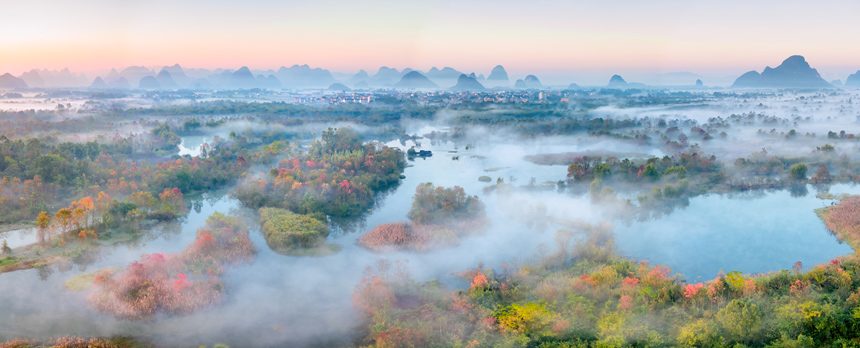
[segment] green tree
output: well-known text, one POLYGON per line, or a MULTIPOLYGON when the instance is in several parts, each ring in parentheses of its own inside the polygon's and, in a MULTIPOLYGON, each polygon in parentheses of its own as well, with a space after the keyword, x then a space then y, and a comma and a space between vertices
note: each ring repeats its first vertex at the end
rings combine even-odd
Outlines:
POLYGON ((761 329, 761 321, 763 313, 759 306, 753 303, 737 299, 731 301, 727 306, 719 311, 716 316, 718 322, 733 340, 744 342, 759 341, 757 336, 761 329))
POLYGON ((683 166, 673 166, 668 168, 664 171, 664 175, 670 175, 674 174, 678 177, 676 178, 682 179, 686 177, 687 175, 687 171, 685 167, 683 166))
POLYGON ((605 163, 602 163, 597 166, 596 166, 594 170, 594 174, 595 178, 599 179, 603 179, 608 178, 611 174, 611 169, 609 164, 605 163))
POLYGON ((799 163, 794 165, 790 168, 790 177, 795 180, 805 180, 808 171, 808 167, 804 164, 803 163, 799 163))
POLYGON ((57 182, 61 184, 65 183, 65 178, 74 176, 72 173, 71 166, 67 160, 61 156, 56 154, 49 154, 47 155, 42 155, 37 158, 32 169, 32 174, 40 176, 46 182, 57 182))
POLYGON ((654 163, 650 163, 645 166, 645 167, 643 171, 643 177, 649 178, 649 179, 653 181, 658 179, 660 175, 660 174, 656 167, 654 163))

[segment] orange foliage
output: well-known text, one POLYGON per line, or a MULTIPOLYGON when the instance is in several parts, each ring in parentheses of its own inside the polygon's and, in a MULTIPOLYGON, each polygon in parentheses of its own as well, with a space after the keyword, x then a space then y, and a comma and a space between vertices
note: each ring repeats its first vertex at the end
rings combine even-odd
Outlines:
POLYGON ((473 279, 470 286, 470 290, 479 289, 483 289, 487 287, 489 283, 485 275, 481 274, 477 274, 473 279))

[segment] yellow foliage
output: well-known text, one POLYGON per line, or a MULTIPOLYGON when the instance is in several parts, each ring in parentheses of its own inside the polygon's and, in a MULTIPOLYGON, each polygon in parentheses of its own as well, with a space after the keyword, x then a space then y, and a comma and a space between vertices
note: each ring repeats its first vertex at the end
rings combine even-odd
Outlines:
POLYGON ((551 334, 550 325, 556 315, 548 310, 545 303, 531 303, 515 304, 503 308, 497 311, 495 315, 499 328, 510 333, 518 334, 546 336, 551 334))

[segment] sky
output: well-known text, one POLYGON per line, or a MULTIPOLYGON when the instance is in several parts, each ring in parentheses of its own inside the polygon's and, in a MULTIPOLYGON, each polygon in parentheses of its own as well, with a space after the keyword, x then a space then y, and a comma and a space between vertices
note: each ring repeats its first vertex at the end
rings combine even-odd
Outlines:
POLYGON ((789 1, 751 0, 694 1, 660 0, 547 1, 543 0, 517 1, 401 1, 387 0, 355 1, 275 1, 271 0, 147 1, 104 0, 60 1, 32 0, 0 3, 4 15, 0 25, 0 71, 17 75, 33 68, 68 69, 91 73, 133 65, 156 66, 179 64, 185 67, 274 69, 299 63, 349 73, 364 69, 372 73, 382 66, 426 70, 433 66, 450 66, 460 70, 488 74, 494 65, 503 64, 510 73, 578 75, 617 73, 650 73, 688 71, 704 74, 735 74, 775 66, 790 55, 801 54, 828 79, 843 78, 860 68, 860 27, 855 21, 860 9, 860 0, 789 1))

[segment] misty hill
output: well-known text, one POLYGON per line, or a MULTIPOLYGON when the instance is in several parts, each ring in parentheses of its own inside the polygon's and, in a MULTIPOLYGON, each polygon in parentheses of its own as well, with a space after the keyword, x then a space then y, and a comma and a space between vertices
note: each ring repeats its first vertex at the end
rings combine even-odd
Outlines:
POLYGON ((283 87, 283 86, 280 80, 275 76, 270 74, 266 77, 266 81, 264 85, 266 88, 275 89, 279 89, 283 87))
POLYGON ((860 87, 860 70, 859 70, 854 74, 849 75, 845 82, 844 86, 847 87, 860 87))
POLYGON ((402 76, 398 70, 394 68, 389 68, 385 66, 379 68, 378 72, 373 76, 373 79, 378 80, 384 80, 395 81, 399 80, 402 76))
POLYGON ((187 75, 184 70, 179 64, 176 64, 172 66, 164 66, 161 70, 169 73, 173 81, 180 87, 187 87, 193 79, 187 75))
POLYGON ((277 71, 276 76, 285 88, 325 88, 337 82, 328 70, 317 68, 311 68, 307 65, 294 65, 290 68, 282 67, 277 71))
POLYGON ((434 67, 424 75, 438 85, 443 86, 451 86, 456 84, 459 77, 463 73, 449 67, 445 67, 440 70, 434 67))
MULTIPOLYGON (((195 80, 199 78, 206 78, 214 73, 210 69, 187 68, 182 68, 184 73, 190 80, 188 85, 192 85, 195 80)), ((173 75, 173 71, 169 70, 173 75)))
POLYGON ((570 83, 568 87, 568 89, 579 89, 579 85, 575 83, 570 83))
POLYGON ((328 87, 329 90, 338 91, 348 91, 352 90, 348 87, 340 83, 335 83, 328 87))
POLYGON ((527 89, 528 87, 524 80, 520 79, 519 79, 515 81, 514 88, 519 89, 527 89))
POLYGON ((468 76, 464 74, 461 74, 458 79, 457 84, 450 89, 454 90, 463 91, 484 90, 486 88, 482 84, 477 81, 473 72, 472 76, 468 76))
POLYGON ((232 76, 235 71, 231 69, 217 69, 212 73, 205 78, 214 86, 226 88, 230 88, 230 81, 232 76))
POLYGON ((736 79, 732 87, 737 87, 741 86, 746 87, 753 86, 759 83, 761 79, 761 75, 756 71, 750 71, 745 73, 736 79))
POLYGON ((704 87, 703 81, 701 79, 697 79, 695 82, 695 86, 698 87, 704 87))
POLYGON ((147 76, 140 79, 139 84, 139 88, 142 89, 160 89, 161 85, 156 78, 157 77, 151 76, 147 76))
POLYGON ((100 77, 96 77, 90 86, 92 88, 107 88, 107 85, 103 79, 99 76, 100 77))
POLYGON ((167 89, 175 89, 179 87, 168 71, 162 69, 156 77, 161 87, 167 89))
POLYGON ((508 83, 509 79, 508 75, 506 71, 502 65, 496 65, 492 70, 490 74, 487 78, 487 81, 501 82, 508 83))
POLYGON ((29 88, 25 81, 12 75, 8 73, 4 73, 6 74, 0 75, 0 89, 22 89, 29 88))
POLYGON ((543 86, 539 79, 534 75, 529 75, 523 80, 527 87, 531 89, 538 89, 543 88, 543 86))
POLYGON ((109 74, 104 77, 103 80, 108 83, 108 85, 113 82, 118 80, 121 78, 123 78, 116 69, 112 68, 109 74))
POLYGON ((628 83, 619 75, 616 74, 611 77, 607 87, 612 88, 624 88, 628 87, 628 83))
POLYGON ((29 87, 33 88, 37 88, 46 87, 46 85, 44 81, 40 75, 37 70, 33 69, 29 71, 22 74, 19 78, 23 80, 29 87))
MULTIPOLYGON (((155 71, 154 71, 142 66, 129 66, 122 70, 118 73, 119 77, 123 77, 132 84, 138 85, 141 79, 147 76, 152 76, 156 75, 155 71)), ((109 75, 108 81, 112 81, 114 79, 109 75)))
POLYGON ((21 79, 31 87, 78 87, 89 86, 90 82, 88 78, 82 74, 78 75, 73 73, 67 68, 60 70, 51 70, 43 69, 41 70, 33 69, 21 75, 21 79), (32 81, 33 85, 28 84, 32 81))
POLYGON ((39 73, 45 83, 45 87, 77 87, 88 86, 90 83, 89 79, 83 74, 78 75, 71 72, 68 68, 59 71, 43 69, 39 73))
POLYGON ((369 85, 367 81, 360 81, 356 83, 355 83, 353 87, 357 89, 365 89, 369 88, 369 85))
POLYGON ((449 67, 445 67, 440 70, 434 67, 429 71, 427 72, 426 77, 433 79, 458 79, 463 73, 449 67))
POLYGON ((395 84, 395 87, 400 88, 410 88, 429 89, 438 88, 439 86, 423 75, 419 72, 415 71, 411 71, 402 77, 400 81, 395 84))
POLYGON ((780 88, 802 87, 805 88, 821 88, 832 87, 832 85, 821 78, 816 69, 810 67, 803 56, 795 55, 785 59, 777 68, 766 67, 761 74, 755 71, 751 71, 744 74, 737 79, 731 87, 780 88))
POLYGON ((257 80, 251 72, 249 68, 244 66, 239 69, 231 74, 230 78, 228 83, 230 88, 235 88, 250 89, 258 87, 257 80))
POLYGON ((839 79, 835 79, 837 80, 833 80, 829 83, 831 83, 831 85, 838 87, 842 87, 843 85, 842 81, 839 79))
POLYGON ((191 88, 196 89, 210 89, 214 88, 214 86, 208 79, 204 78, 200 78, 193 80, 190 85, 191 88))
POLYGON ((107 86, 108 88, 125 89, 131 89, 131 85, 128 80, 124 77, 119 77, 119 78, 115 80, 108 83, 107 86))
POLYGON ((363 69, 351 77, 346 81, 349 84, 355 85, 357 83, 362 81, 366 81, 370 80, 370 75, 363 69))

